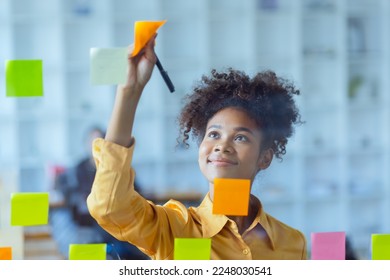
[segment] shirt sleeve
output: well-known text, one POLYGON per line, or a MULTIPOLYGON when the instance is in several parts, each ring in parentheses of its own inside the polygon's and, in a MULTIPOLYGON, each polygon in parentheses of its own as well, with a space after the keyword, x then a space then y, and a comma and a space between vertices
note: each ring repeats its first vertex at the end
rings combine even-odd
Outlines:
POLYGON ((100 138, 93 141, 93 154, 96 165, 96 173, 93 185, 90 193, 87 199, 87 203, 90 213, 102 228, 118 239, 132 243, 148 255, 152 257, 158 253, 160 259, 171 254, 173 250, 173 243, 174 241, 172 232, 177 230, 184 222, 185 210, 180 207, 181 211, 153 204, 145 199, 134 190, 134 185, 135 173, 131 165, 135 142, 128 148, 104 140, 100 138))
POLYGON ((308 259, 307 250, 307 244, 306 239, 303 234, 299 231, 299 233, 302 239, 303 244, 302 255, 301 259, 303 260, 307 260, 308 259))

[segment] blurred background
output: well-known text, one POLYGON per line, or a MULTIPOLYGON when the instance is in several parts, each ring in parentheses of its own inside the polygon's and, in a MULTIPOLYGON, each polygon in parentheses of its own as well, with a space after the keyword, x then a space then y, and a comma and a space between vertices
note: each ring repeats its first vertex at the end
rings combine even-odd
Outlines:
MULTIPOLYGON (((171 197, 181 199, 189 205, 197 203, 209 189, 198 168, 196 143, 188 150, 176 145, 178 130, 176 120, 183 98, 203 74, 208 74, 212 68, 221 69, 231 66, 251 74, 271 68, 280 76, 292 80, 302 91, 297 101, 305 124, 299 127, 287 146, 287 152, 282 163, 275 159, 268 170, 258 175, 253 190, 270 214, 303 232, 307 239, 310 252, 310 232, 345 231, 358 258, 370 259, 371 233, 390 233, 390 82, 390 0, 204 0, 189 1, 171 0, 0 0, 0 57, 3 62, 8 59, 43 59, 44 98, 5 98, 5 68, 0 69, 0 222, 0 245, 14 246, 14 258, 39 258, 31 252, 44 248, 36 240, 42 233, 36 234, 30 229, 9 226, 9 194, 16 191, 27 192, 49 191, 53 213, 64 205, 66 196, 57 183, 62 174, 70 174, 77 164, 90 154, 89 130, 96 126, 105 130, 111 113, 115 91, 115 86, 93 86, 90 81, 89 48, 125 47, 133 42, 135 20, 168 20, 158 33, 156 51, 176 88, 175 93, 170 93, 156 69, 146 89, 137 112, 134 134, 137 142, 134 158, 137 182, 145 195, 160 203, 171 197), (36 238, 28 244, 29 238, 36 238)), ((52 220, 47 235, 55 237, 56 222, 52 220)))

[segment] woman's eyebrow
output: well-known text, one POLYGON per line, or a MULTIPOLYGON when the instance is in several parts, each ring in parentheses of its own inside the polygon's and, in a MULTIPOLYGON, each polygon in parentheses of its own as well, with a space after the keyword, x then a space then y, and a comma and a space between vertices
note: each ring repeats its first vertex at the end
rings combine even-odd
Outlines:
MULTIPOLYGON (((249 133, 253 135, 254 135, 253 131, 250 129, 246 127, 237 127, 233 129, 235 130, 233 131, 239 132, 244 131, 249 133)), ((214 129, 222 129, 222 125, 212 124, 214 125, 210 125, 207 129, 207 130, 214 129)))
POLYGON ((220 125, 209 125, 211 126, 207 127, 207 131, 208 130, 212 128, 216 129, 220 129, 223 127, 220 125))
POLYGON ((243 131, 247 132, 253 135, 254 135, 253 131, 246 127, 238 127, 234 128, 234 131, 238 132, 243 131))

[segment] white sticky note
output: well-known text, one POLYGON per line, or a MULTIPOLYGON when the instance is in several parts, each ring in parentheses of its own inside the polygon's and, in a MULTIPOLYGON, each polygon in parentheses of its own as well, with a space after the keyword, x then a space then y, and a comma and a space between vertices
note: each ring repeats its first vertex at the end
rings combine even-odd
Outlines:
POLYGON ((115 85, 124 83, 126 80, 127 70, 128 48, 90 48, 90 73, 91 83, 94 85, 115 85))

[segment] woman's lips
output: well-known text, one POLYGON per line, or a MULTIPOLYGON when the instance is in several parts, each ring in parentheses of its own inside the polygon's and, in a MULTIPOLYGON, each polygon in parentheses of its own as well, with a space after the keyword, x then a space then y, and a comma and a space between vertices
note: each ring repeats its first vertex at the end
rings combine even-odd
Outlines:
POLYGON ((221 158, 217 158, 215 159, 208 159, 208 164, 211 164, 216 166, 223 167, 230 166, 238 164, 237 163, 231 160, 221 158))

